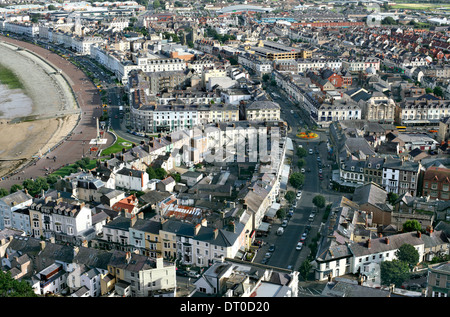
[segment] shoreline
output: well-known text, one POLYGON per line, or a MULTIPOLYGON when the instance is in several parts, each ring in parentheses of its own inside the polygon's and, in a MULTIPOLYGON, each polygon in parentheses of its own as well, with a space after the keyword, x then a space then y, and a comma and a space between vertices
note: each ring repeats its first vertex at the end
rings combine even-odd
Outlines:
POLYGON ((55 75, 56 67, 49 65, 48 61, 35 54, 21 50, 15 52, 14 45, 0 41, 1 65, 15 75, 15 82, 20 81, 23 87, 20 91, 31 100, 31 112, 24 114, 17 113, 11 117, 7 117, 7 111, 0 109, 4 114, 0 121, 0 146, 2 150, 0 154, 0 177, 15 174, 41 156, 62 142, 78 124, 80 109, 73 95, 72 88, 66 80, 60 75, 55 75), (10 67, 5 67, 5 63, 10 67))

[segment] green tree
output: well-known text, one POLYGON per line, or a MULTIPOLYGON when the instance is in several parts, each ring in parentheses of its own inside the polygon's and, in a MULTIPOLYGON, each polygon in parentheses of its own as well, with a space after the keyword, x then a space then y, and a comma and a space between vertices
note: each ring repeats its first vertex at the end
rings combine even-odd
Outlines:
POLYGON ((163 168, 158 168, 154 170, 156 175, 156 178, 161 179, 161 180, 165 178, 167 175, 167 171, 163 168))
POLYGON ((322 208, 325 207, 326 200, 325 200, 324 196, 320 195, 316 195, 313 199, 312 201, 314 205, 318 208, 322 208))
POLYGON ((391 192, 389 193, 388 193, 387 197, 388 201, 392 206, 399 197, 398 194, 391 192))
POLYGON ((302 263, 299 268, 299 272, 302 278, 306 281, 307 281, 312 268, 312 267, 311 263, 307 260, 303 262, 302 263))
POLYGON ((296 194, 292 191, 287 191, 285 195, 285 199, 291 204, 295 201, 296 197, 296 194))
POLYGON ((146 170, 147 174, 149 175, 149 179, 156 179, 158 178, 153 167, 149 166, 146 170))
POLYGON ((299 159, 297 163, 298 168, 300 168, 300 169, 305 166, 306 162, 304 159, 299 159))
POLYGON ((153 8, 156 9, 161 8, 162 6, 159 0, 155 0, 154 2, 153 0, 153 8))
POLYGON ((289 178, 289 182, 294 188, 299 189, 301 188, 304 182, 304 178, 305 178, 304 174, 297 172, 294 173, 293 172, 289 178))
POLYGON ((306 149, 302 147, 298 147, 296 152, 297 156, 299 156, 301 158, 306 157, 308 153, 306 149))
POLYGON ((402 227, 403 228, 403 232, 408 232, 419 231, 421 230, 421 226, 419 222, 416 220, 406 220, 402 227))
POLYGON ((381 262, 380 266, 380 270, 381 284, 388 286, 391 284, 395 284, 399 288, 403 282, 409 278, 409 269, 407 263, 399 260, 395 260, 391 261, 385 261, 381 262))
POLYGON ((286 213, 285 209, 281 208, 277 211, 276 215, 278 219, 284 219, 286 217, 286 213))
POLYGON ((0 197, 3 197, 8 195, 9 194, 8 190, 7 190, 4 188, 0 188, 0 197))
POLYGON ((409 244, 403 244, 403 245, 399 247, 395 254, 398 260, 403 262, 407 264, 410 269, 411 269, 418 264, 419 260, 419 254, 415 247, 409 244))
POLYGON ((441 97, 445 96, 444 95, 443 90, 440 86, 436 86, 433 90, 433 92, 436 96, 441 97))
POLYGON ((12 185, 10 189, 10 193, 13 193, 23 189, 23 186, 19 184, 16 184, 12 185))
POLYGON ((10 272, 2 272, 0 269, 0 297, 37 297, 32 288, 27 282, 23 280, 19 281, 15 279, 13 279, 10 272))
POLYGON ((181 175, 178 173, 173 173, 169 175, 178 183, 181 181, 181 175))
POLYGON ((23 187, 27 189, 30 195, 33 196, 39 195, 42 191, 42 190, 46 191, 50 188, 47 182, 47 179, 43 177, 38 177, 38 178, 34 180, 30 179, 25 180, 22 184, 23 184, 23 187))
POLYGON ((270 75, 267 73, 265 73, 262 77, 263 82, 268 82, 270 79, 270 75))

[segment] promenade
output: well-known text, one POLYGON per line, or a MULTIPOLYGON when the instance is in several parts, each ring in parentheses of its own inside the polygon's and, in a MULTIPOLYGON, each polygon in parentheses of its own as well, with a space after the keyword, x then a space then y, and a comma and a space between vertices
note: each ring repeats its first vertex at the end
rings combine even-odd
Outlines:
MULTIPOLYGON (((0 40, 17 46, 25 49, 40 57, 53 67, 57 69, 70 86, 80 111, 77 120, 70 129, 71 133, 65 137, 61 137, 61 140, 53 147, 43 153, 41 158, 14 174, 4 179, 0 182, 0 187, 8 189, 14 184, 21 184, 24 179, 33 178, 44 176, 47 171, 54 171, 65 165, 73 163, 80 159, 84 156, 89 155, 89 142, 96 137, 97 131, 96 118, 100 117, 102 112, 101 105, 101 99, 97 88, 87 77, 83 72, 68 61, 62 57, 48 50, 33 44, 2 36, 0 36, 0 40)), ((102 147, 108 147, 113 141, 113 137, 109 134, 105 134, 108 140, 107 144, 102 147)), ((52 119, 61 121, 65 114, 59 114, 58 118, 52 119)), ((73 109, 67 109, 69 115, 73 115, 73 109)))

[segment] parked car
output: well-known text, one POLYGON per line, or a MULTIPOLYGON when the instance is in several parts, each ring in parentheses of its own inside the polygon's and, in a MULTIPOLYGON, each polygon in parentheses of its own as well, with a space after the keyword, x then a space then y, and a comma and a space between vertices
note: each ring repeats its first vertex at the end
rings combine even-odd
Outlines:
POLYGON ((284 228, 287 227, 288 223, 288 221, 287 220, 283 220, 282 224, 280 225, 284 228))
POLYGON ((178 269, 176 271, 176 275, 181 276, 186 276, 184 277, 188 276, 188 272, 184 270, 178 269))
POLYGON ((302 242, 298 242, 296 248, 296 250, 301 250, 303 245, 303 243, 302 242))
POLYGON ((301 196, 302 194, 302 192, 300 189, 297 193, 296 197, 297 197, 298 200, 301 196))
POLYGON ((275 245, 273 244, 271 244, 269 248, 269 252, 274 252, 275 250, 275 245))
POLYGON ((304 232, 301 237, 300 240, 302 242, 304 242, 305 241, 307 237, 307 233, 305 232, 304 232))
POLYGON ((201 277, 200 276, 200 274, 195 271, 188 271, 187 274, 187 276, 197 278, 201 277))
POLYGON ((305 168, 301 168, 301 173, 305 173, 305 168))
POLYGON ((309 149, 309 154, 313 155, 311 154, 313 154, 313 150, 311 149, 309 149))

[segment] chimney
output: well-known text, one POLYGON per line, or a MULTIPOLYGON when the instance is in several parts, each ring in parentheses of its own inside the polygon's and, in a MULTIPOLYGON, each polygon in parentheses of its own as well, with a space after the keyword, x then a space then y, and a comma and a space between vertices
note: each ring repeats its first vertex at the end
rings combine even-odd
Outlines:
POLYGON ((74 254, 75 257, 77 255, 79 251, 79 247, 78 246, 74 246, 73 248, 74 254))
POLYGON ((131 217, 131 227, 135 227, 134 226, 136 222, 138 217, 136 216, 138 215, 134 215, 132 216, 131 217))
POLYGON ((371 241, 370 237, 367 241, 367 248, 370 249, 371 247, 371 241))
POLYGON ((214 229, 214 239, 217 239, 218 233, 218 229, 216 229, 218 228, 214 229))
POLYGON ((125 257, 127 265, 130 261, 131 259, 131 252, 126 252, 126 256, 125 257))
POLYGON ((45 241, 40 241, 40 250, 43 251, 45 249, 46 243, 45 241))
POLYGON ((194 229, 194 235, 197 235, 198 234, 201 227, 201 224, 197 224, 194 229))
POLYGON ((388 246, 390 242, 388 237, 386 237, 385 240, 385 241, 388 246))
POLYGON ((417 234, 418 238, 421 238, 421 232, 419 231, 417 231, 417 234))

